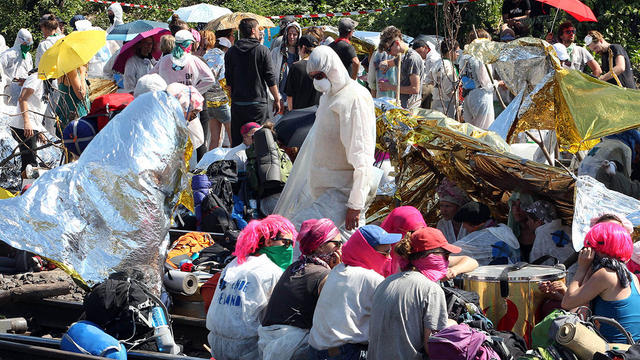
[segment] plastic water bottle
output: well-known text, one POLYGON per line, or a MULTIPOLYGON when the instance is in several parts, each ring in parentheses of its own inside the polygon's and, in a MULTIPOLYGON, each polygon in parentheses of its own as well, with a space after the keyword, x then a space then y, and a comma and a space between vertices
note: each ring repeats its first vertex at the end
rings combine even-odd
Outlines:
POLYGON ((168 324, 164 311, 160 306, 152 307, 152 324, 154 328, 154 336, 156 339, 156 343, 159 351, 165 353, 177 355, 180 351, 179 347, 176 345, 170 330, 168 324))

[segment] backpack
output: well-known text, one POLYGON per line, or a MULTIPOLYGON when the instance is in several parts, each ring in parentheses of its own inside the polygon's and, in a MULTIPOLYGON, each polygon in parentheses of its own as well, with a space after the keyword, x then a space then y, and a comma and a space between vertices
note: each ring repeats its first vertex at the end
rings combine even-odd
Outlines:
POLYGON ((203 199, 205 198, 211 187, 211 183, 207 175, 195 175, 192 177, 191 186, 193 194, 195 215, 198 222, 202 220, 201 205, 203 199))
POLYGON ((209 165, 206 174, 209 180, 210 184, 209 192, 215 194, 220 201, 218 205, 223 207, 230 214, 232 213, 234 204, 233 195, 236 189, 234 189, 238 183, 237 163, 233 160, 219 160, 209 165))
POLYGON ((202 216, 201 221, 197 224, 201 231, 223 234, 230 230, 237 230, 237 226, 230 213, 227 209, 223 201, 215 194, 213 189, 211 189, 207 195, 202 201, 200 208, 202 216))
POLYGON ((541 321, 535 325, 531 333, 531 342, 532 348, 543 347, 543 348, 553 344, 555 341, 555 336, 553 337, 550 336, 550 328, 555 319, 562 316, 566 316, 572 314, 562 309, 556 309, 548 315, 541 321))
POLYGON ((210 235, 206 233, 191 232, 182 236, 171 245, 166 257, 166 264, 173 269, 179 269, 180 262, 184 260, 190 260, 194 254, 198 253, 204 249, 214 245, 214 242, 210 235))
POLYGON ((63 130, 62 139, 63 143, 67 150, 79 157, 85 149, 98 132, 96 120, 88 117, 84 117, 79 119, 71 121, 63 130))
POLYGON ((233 259, 232 252, 226 248, 221 245, 216 243, 208 247, 203 249, 199 253, 199 257, 192 261, 194 265, 199 265, 205 263, 211 264, 212 268, 222 269, 233 259))
POLYGON ((499 356, 496 352, 488 343, 489 338, 484 332, 474 329, 465 324, 460 324, 449 326, 435 334, 431 335, 428 340, 428 347, 429 359, 434 360, 501 360, 499 356))
POLYGON ((97 124, 97 131, 99 131, 106 126, 106 125, 113 117, 119 113, 135 99, 131 93, 113 93, 100 96, 96 98, 92 101, 90 110, 87 116, 96 120, 97 124))
POLYGON ((85 296, 83 306, 87 319, 104 329, 106 333, 119 340, 125 340, 145 338, 154 330, 150 320, 151 309, 158 304, 149 295, 149 291, 136 281, 108 279, 93 288, 90 293, 85 296))
POLYGON ((526 354, 527 348, 526 343, 523 337, 511 331, 499 331, 491 328, 488 332, 490 336, 490 345, 499 355, 501 360, 515 360, 526 354))
POLYGON ((596 360, 640 360, 640 344, 633 344, 627 351, 617 350, 609 350, 604 354, 599 352, 594 355, 593 359, 596 360))
POLYGON ((267 127, 256 131, 253 137, 253 144, 246 150, 247 158, 247 175, 250 188, 257 193, 258 199, 275 194, 280 193, 283 189, 287 181, 293 165, 289 157, 277 144, 273 137, 273 133, 267 127))
POLYGON ((468 312, 468 304, 473 304, 477 308, 479 308, 479 295, 475 292, 468 291, 446 286, 442 286, 445 296, 447 307, 448 318, 457 321, 455 322, 460 322, 464 320, 465 316, 468 312))

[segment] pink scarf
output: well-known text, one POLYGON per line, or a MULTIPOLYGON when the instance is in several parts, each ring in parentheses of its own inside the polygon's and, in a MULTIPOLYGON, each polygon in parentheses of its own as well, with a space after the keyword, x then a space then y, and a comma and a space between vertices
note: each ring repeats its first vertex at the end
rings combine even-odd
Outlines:
POLYGON ((383 255, 371 247, 359 231, 356 231, 342 248, 342 260, 345 265, 357 266, 376 271, 379 274, 385 277, 391 275, 391 268, 390 266, 391 258, 383 255))
POLYGON ((422 274, 432 281, 436 282, 442 279, 446 276, 449 262, 443 256, 436 254, 431 254, 427 256, 411 262, 422 274))

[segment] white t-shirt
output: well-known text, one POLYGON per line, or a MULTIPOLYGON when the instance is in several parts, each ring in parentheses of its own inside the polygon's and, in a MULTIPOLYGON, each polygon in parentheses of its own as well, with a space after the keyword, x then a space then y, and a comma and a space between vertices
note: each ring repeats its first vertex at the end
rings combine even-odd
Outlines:
POLYGON ((239 265, 236 258, 226 266, 222 273, 219 283, 207 314, 206 325, 212 336, 220 336, 233 339, 243 339, 255 337, 255 346, 257 347, 258 328, 274 287, 284 271, 270 260, 265 254, 258 256, 250 256, 243 264, 239 265))
POLYGON ((572 43, 567 49, 572 64, 572 68, 581 71, 583 71, 588 62, 595 59, 589 51, 583 47, 579 46, 574 43, 572 43))
POLYGON ((224 160, 232 160, 236 161, 237 165, 237 169, 238 173, 245 172, 246 168, 247 157, 246 152, 247 147, 243 142, 241 144, 233 148, 225 155, 224 160))
POLYGON ((464 238, 468 233, 462 225, 459 226, 457 238, 454 231, 453 222, 450 220, 440 219, 435 227, 442 232, 449 243, 452 244, 458 240, 464 238))
MULTIPOLYGON (((44 85, 42 80, 38 79, 38 73, 33 73, 27 77, 21 89, 29 88, 34 90, 33 94, 27 99, 28 110, 31 110, 28 116, 33 130, 41 132, 45 130, 43 123, 43 117, 39 114, 45 114, 47 110, 47 104, 42 101, 44 90, 44 85), (38 114, 34 113, 33 111, 37 112, 38 114)), ((9 126, 19 129, 24 129, 24 120, 22 115, 17 115, 15 116, 10 116, 9 126)), ((18 106, 12 106, 6 107, 6 114, 21 114, 21 110, 18 103, 18 106)))
POLYGON ((340 264, 331 271, 322 290, 317 303, 309 338, 309 345, 318 350, 325 350, 332 347, 337 347, 349 343, 356 344, 369 343, 369 325, 374 291, 380 283, 384 281, 384 277, 374 271, 360 267, 340 264))

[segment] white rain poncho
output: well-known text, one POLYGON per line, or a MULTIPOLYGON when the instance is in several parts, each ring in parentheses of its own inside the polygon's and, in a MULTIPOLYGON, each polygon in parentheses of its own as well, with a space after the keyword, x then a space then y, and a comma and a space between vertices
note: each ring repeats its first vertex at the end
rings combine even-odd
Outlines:
MULTIPOLYGON (((28 51, 23 59, 20 45, 33 45, 33 39, 31 33, 26 29, 20 29, 16 37, 13 47, 7 50, 0 55, 0 68, 5 85, 9 84, 8 94, 10 95, 9 104, 16 105, 21 89, 21 84, 11 80, 15 79, 26 79, 29 73, 33 68, 33 62, 31 54, 28 51)), ((7 94, 7 90, 3 89, 3 93, 7 94)))
POLYGON ((308 60, 307 73, 319 71, 326 75, 331 84, 330 90, 321 96, 314 125, 307 136, 296 159, 291 174, 283 191, 275 211, 289 219, 298 227, 305 220, 312 218, 329 218, 341 229, 343 236, 349 234, 344 227, 347 208, 361 210, 361 226, 367 208, 375 193, 381 174, 374 171, 373 167, 376 138, 376 119, 372 97, 366 89, 350 78, 346 69, 335 52, 327 46, 319 46, 312 53, 308 60))
MULTIPOLYGON (((453 65, 449 59, 439 59, 432 64, 425 76, 425 83, 434 85, 432 96, 431 108, 434 110, 439 111, 451 118, 455 118, 455 111, 456 105, 455 96, 455 92, 458 79, 453 65)), ((435 51, 431 50, 430 54, 435 51)))
MULTIPOLYGON (((461 77, 467 77, 473 80, 475 88, 466 95, 463 106, 464 116, 465 122, 486 130, 494 122, 493 93, 496 83, 492 82, 484 63, 472 56, 465 54, 460 59, 459 65, 461 70, 461 77)), ((491 65, 487 65, 491 71, 491 65)))
POLYGON ((309 329, 302 329, 294 326, 278 324, 265 327, 261 326, 258 329, 259 340, 258 343, 260 358, 264 360, 270 360, 289 359, 293 360, 302 359, 307 359, 309 348, 308 340, 309 334, 309 329))
POLYGON ((0 35, 0 53, 8 49, 4 36, 0 35))
POLYGON ((148 74, 143 76, 138 80, 133 93, 134 97, 137 97, 143 94, 148 92, 163 91, 167 89, 167 84, 161 76, 157 74, 148 74))
POLYGON ((455 245, 463 249, 458 255, 465 255, 474 258, 481 266, 488 265, 493 261, 499 258, 507 258, 509 263, 515 263, 519 261, 519 251, 520 246, 518 240, 509 227, 503 224, 497 226, 489 227, 471 233, 456 242, 455 245))
POLYGON ((114 14, 114 21, 112 25, 107 29, 107 33, 110 33, 114 27, 119 25, 124 24, 123 19, 123 10, 120 4, 118 3, 113 3, 108 7, 107 12, 107 14, 110 9, 114 14))

